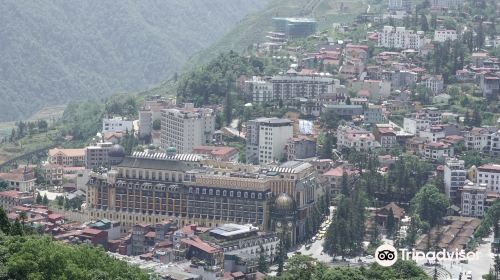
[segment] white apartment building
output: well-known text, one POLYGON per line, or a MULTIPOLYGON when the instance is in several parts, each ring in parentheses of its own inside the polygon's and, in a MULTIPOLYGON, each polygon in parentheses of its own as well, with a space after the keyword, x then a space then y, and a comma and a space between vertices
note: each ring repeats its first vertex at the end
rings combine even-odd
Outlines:
POLYGON ((496 193, 500 193, 500 164, 493 164, 489 163, 491 164, 486 164, 481 166, 477 168, 477 176, 476 180, 477 180, 476 184, 485 184, 487 191, 496 192, 496 193))
POLYGON ((404 27, 385 26, 381 32, 378 32, 378 47, 392 48, 399 49, 410 49, 419 50, 424 45, 425 41, 425 32, 421 31, 414 32, 413 30, 408 30, 404 27))
POLYGON ((416 135, 418 135, 420 131, 424 131, 429 129, 430 127, 430 122, 428 119, 422 118, 406 118, 405 116, 403 123, 403 128, 405 132, 410 133, 416 135))
POLYGON ((252 101, 256 103, 270 102, 274 100, 273 89, 273 85, 270 81, 258 76, 252 76, 252 80, 248 80, 244 82, 247 93, 252 96, 252 101))
POLYGON ((454 155, 454 148, 452 145, 442 142, 432 142, 424 144, 424 151, 423 155, 426 159, 435 161, 436 162, 442 162, 448 157, 453 157, 454 155))
POLYGON ((428 76, 422 78, 422 79, 425 86, 431 90, 434 95, 438 94, 442 92, 444 88, 444 83, 442 75, 430 75, 428 76))
POLYGON ((434 41, 440 42, 444 42, 448 40, 453 41, 457 39, 457 35, 456 30, 448 30, 443 29, 439 30, 435 30, 434 37, 434 41))
POLYGON ((121 117, 115 117, 110 119, 105 117, 102 121, 103 126, 102 127, 102 131, 105 132, 121 132, 132 131, 133 127, 133 121, 127 120, 121 117))
POLYGON ((195 108, 193 103, 186 103, 184 108, 166 109, 162 110, 161 127, 161 142, 160 146, 163 148, 172 147, 176 148, 177 153, 184 154, 193 152, 193 147, 205 145, 211 143, 215 129, 215 114, 212 109, 204 108, 195 108))
POLYGON ((433 9, 456 9, 461 6, 462 6, 464 1, 462 0, 431 0, 430 2, 432 10, 433 9))
POLYGON ((246 123, 246 156, 247 162, 252 163, 265 164, 273 162, 278 162, 282 161, 286 153, 285 148, 288 140, 293 137, 293 128, 292 123, 289 119, 269 118, 261 118, 249 121, 246 123))
POLYGON ((485 184, 475 184, 469 181, 462 189, 462 196, 461 203, 462 215, 464 216, 480 218, 484 215, 485 207, 486 193, 486 189, 487 189, 485 184))
POLYGON ((161 120, 161 110, 175 107, 175 99, 165 100, 158 96, 156 96, 151 99, 144 101, 143 106, 139 110, 139 129, 138 134, 140 138, 145 138, 151 136, 153 128, 153 122, 156 120, 161 120))
POLYGON ((483 152, 488 153, 492 156, 500 156, 500 130, 495 127, 474 127, 469 131, 465 133, 464 138, 465 147, 470 150, 471 149, 483 152))
POLYGON ((466 180, 466 172, 463 160, 459 160, 455 158, 448 158, 445 163, 444 168, 444 176, 445 192, 446 196, 454 201, 458 198, 457 197, 459 188, 463 186, 463 185, 466 180))
POLYGON ((276 75, 271 78, 271 81, 273 88, 272 92, 273 100, 281 100, 285 101, 292 100, 296 98, 306 98, 311 99, 326 95, 330 95, 337 92, 337 88, 341 87, 339 80, 332 78, 330 74, 326 75, 299 75, 295 73, 289 73, 282 75, 276 75))

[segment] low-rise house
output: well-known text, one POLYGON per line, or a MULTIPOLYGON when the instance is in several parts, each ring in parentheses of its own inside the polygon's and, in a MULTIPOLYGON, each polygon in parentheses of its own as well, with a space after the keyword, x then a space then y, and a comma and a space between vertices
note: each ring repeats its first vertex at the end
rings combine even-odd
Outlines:
POLYGON ((15 169, 11 170, 8 172, 0 173, 0 181, 5 181, 7 184, 9 189, 12 189, 21 192, 33 192, 35 185, 36 180, 35 175, 34 169, 30 167, 26 166, 15 169))

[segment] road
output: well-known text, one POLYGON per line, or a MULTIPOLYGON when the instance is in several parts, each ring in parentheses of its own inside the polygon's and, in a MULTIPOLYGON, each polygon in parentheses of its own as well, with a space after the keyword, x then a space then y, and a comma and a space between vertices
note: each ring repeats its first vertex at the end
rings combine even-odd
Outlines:
POLYGON ((452 279, 459 279, 460 272, 472 271, 472 279, 482 279, 482 275, 487 274, 494 263, 493 259, 494 255, 491 251, 491 243, 493 240, 493 234, 490 237, 483 239, 484 243, 480 244, 476 252, 478 259, 470 261, 466 264, 459 263, 453 264, 449 262, 443 264, 443 268, 449 271, 452 275, 452 279))

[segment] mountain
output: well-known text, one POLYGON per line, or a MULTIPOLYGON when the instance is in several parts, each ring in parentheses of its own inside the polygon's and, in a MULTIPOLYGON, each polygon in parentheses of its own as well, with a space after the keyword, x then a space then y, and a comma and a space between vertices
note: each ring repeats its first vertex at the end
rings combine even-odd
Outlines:
POLYGON ((28 116, 47 105, 64 104, 70 100, 102 97, 118 92, 128 92, 142 90, 165 80, 181 68, 190 56, 218 41, 247 15, 262 9, 272 0, 131 0, 111 1, 43 0, 31 1, 5 0, 0 2, 0 86, 0 120, 14 120, 28 116))

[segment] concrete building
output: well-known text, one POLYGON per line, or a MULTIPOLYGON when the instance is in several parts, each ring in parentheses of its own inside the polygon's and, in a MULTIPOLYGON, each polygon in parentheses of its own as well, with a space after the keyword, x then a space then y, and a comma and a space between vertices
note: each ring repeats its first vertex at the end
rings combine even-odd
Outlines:
MULTIPOLYGON (((486 151, 491 149, 491 140, 500 138, 500 130, 493 126, 486 126, 484 127, 473 127, 471 130, 464 133, 464 141, 465 147, 469 150, 486 151)), ((495 148, 500 148, 500 142, 495 148)))
MULTIPOLYGON (((320 75, 316 74, 308 75, 300 75, 292 69, 285 74, 277 75, 273 76, 270 81, 272 85, 272 100, 290 101, 299 98, 305 98, 310 99, 319 98, 322 96, 333 94, 337 92, 337 88, 341 88, 340 81, 330 76, 332 75, 320 75)), ((261 91, 269 95, 268 85, 261 91)), ((262 98, 254 96, 253 100, 259 100, 262 98)))
POLYGON ((274 31, 279 33, 283 33, 288 40, 299 38, 303 38, 313 34, 316 32, 317 24, 317 20, 310 18, 284 18, 276 17, 272 19, 274 31))
POLYGON ((195 154, 206 155, 208 159, 223 161, 229 161, 233 162, 238 161, 238 149, 234 148, 235 147, 221 146, 198 146, 193 149, 193 154, 195 154))
POLYGON ((364 123, 367 124, 378 124, 387 123, 388 121, 386 117, 385 116, 382 106, 378 105, 369 104, 367 108, 364 111, 364 123))
POLYGON ((316 140, 310 137, 299 136, 299 137, 290 138, 286 145, 286 151, 288 160, 303 159, 310 158, 316 156, 316 140))
POLYGON ((376 141, 374 135, 370 132, 357 127, 347 126, 339 126, 337 130, 337 146, 340 148, 346 148, 353 149, 357 151, 368 151, 380 148, 380 144, 376 141))
POLYGON ((264 164, 283 161, 286 152, 285 147, 289 139, 293 137, 293 128, 292 123, 289 119, 269 118, 261 118, 249 121, 246 123, 246 156, 247 162, 252 163, 264 164))
POLYGON ((177 153, 182 153, 186 154, 192 152, 194 147, 209 144, 211 143, 215 130, 215 114, 212 109, 202 108, 195 108, 193 103, 186 103, 184 108, 168 109, 162 110, 161 135, 161 147, 164 148, 172 147, 176 148, 177 153))
POLYGON ((244 83, 244 90, 247 94, 251 96, 253 102, 258 103, 270 102, 274 101, 273 86, 270 80, 257 76, 253 76, 251 80, 246 80, 244 83))
POLYGON ((414 32, 413 30, 408 30, 404 27, 385 26, 381 32, 378 32, 378 47, 392 48, 399 49, 408 49, 419 50, 423 47, 425 40, 425 32, 421 31, 414 32))
POLYGON ((412 11, 413 5, 413 1, 411 0, 388 0, 387 4, 390 11, 412 11))
POLYGON ((496 75, 490 74, 479 74, 479 85, 483 93, 483 97, 489 100, 498 100, 500 97, 500 74, 497 73, 496 75))
POLYGON ((124 119, 125 118, 119 117, 116 117, 112 118, 104 118, 102 121, 102 132, 124 132, 128 131, 131 132, 133 128, 133 121, 124 119))
POLYGON ((451 41, 453 41, 457 39, 457 35, 456 30, 451 30, 441 29, 439 30, 435 30, 434 35, 434 41, 440 42, 444 42, 448 40, 451 41))
POLYGON ((447 9, 445 10, 452 9, 457 9, 461 6, 462 6, 464 1, 462 0, 432 0, 430 1, 431 7, 431 9, 447 9))
POLYGON ((329 110, 333 111, 337 115, 344 118, 350 118, 354 116, 358 116, 363 115, 364 111, 363 106, 361 105, 356 105, 336 104, 323 104, 323 106, 322 110, 325 111, 329 110))
POLYGON ((100 142, 85 148, 85 167, 88 169, 92 169, 100 167, 109 167, 119 162, 125 155, 125 151, 123 147, 119 145, 108 142, 100 142))
POLYGON ((144 101, 143 106, 139 110, 139 129, 138 134, 139 138, 144 139, 150 137, 153 130, 153 122, 158 120, 159 122, 161 119, 161 110, 175 107, 175 99, 171 99, 167 100, 163 99, 159 96, 154 96, 149 99, 144 101))
POLYGON ((453 202, 457 202, 458 198, 459 198, 458 193, 459 189, 463 186, 466 179, 466 171, 464 165, 464 160, 459 160, 455 158, 448 158, 445 163, 444 168, 444 177, 445 193, 453 202))
POLYGON ((375 140, 379 142, 381 147, 384 151, 388 152, 394 147, 398 144, 396 131, 391 127, 379 126, 375 125, 373 132, 373 133, 375 140))
MULTIPOLYGON (((258 227, 253 226, 249 224, 245 225, 233 224, 224 224, 200 235, 200 239, 208 243, 212 244, 223 252, 224 255, 245 255, 249 259, 258 260, 260 253, 260 246, 264 246, 264 254, 269 262, 274 262, 278 252, 280 240, 276 234, 264 232, 260 231, 258 227)), ((229 263, 225 263, 224 267, 225 271, 231 271, 229 263)))
POLYGON ((111 219, 119 221, 125 229, 140 223, 158 223, 165 220, 176 220, 179 227, 195 223, 204 227, 217 227, 225 223, 252 224, 265 231, 274 227, 279 222, 283 224, 282 218, 290 219, 292 226, 288 228, 292 244, 304 239, 306 235, 306 218, 310 216, 316 204, 324 193, 324 189, 318 184, 316 170, 310 163, 291 161, 278 166, 262 168, 258 166, 216 161, 203 161, 194 155, 181 155, 171 156, 161 153, 152 154, 143 152, 124 158, 122 162, 106 173, 93 173, 88 185, 87 198, 88 212, 91 219, 111 219), (287 194, 290 198, 284 207, 276 210, 288 209, 287 215, 272 216, 271 212, 281 194, 287 194))
POLYGON ((442 92, 444 88, 444 83, 442 75, 428 75, 424 77, 423 76, 422 80, 425 86, 430 89, 433 94, 436 95, 442 92))
POLYGON ((454 147, 451 145, 447 143, 440 141, 439 142, 435 142, 425 143, 424 145, 424 149, 423 154, 424 158, 437 162, 444 162, 444 160, 448 157, 453 157, 454 155, 454 147))
POLYGON ((487 164, 477 167, 477 184, 485 184, 487 189, 487 191, 492 192, 500 193, 500 164, 495 164, 489 163, 491 164, 487 164))
POLYGON ((35 199, 32 192, 21 192, 14 190, 10 190, 6 191, 0 192, 0 205, 6 212, 13 211, 16 206, 21 206, 34 203, 35 199))
POLYGON ((24 193, 31 193, 34 191, 36 178, 35 177, 34 169, 27 166, 21 167, 4 173, 0 173, 0 181, 5 181, 7 184, 9 189, 24 193))
POLYGON ((322 176, 325 180, 327 184, 326 187, 329 194, 331 204, 335 204, 337 196, 341 193, 342 183, 342 179, 344 172, 347 174, 349 183, 353 183, 355 179, 359 174, 359 173, 355 168, 341 165, 334 168, 329 169, 329 170, 322 174, 322 176))
POLYGON ((51 164, 76 167, 85 165, 85 149, 68 149, 55 148, 49 149, 47 161, 51 164))
POLYGON ((485 211, 486 189, 487 189, 485 184, 475 184, 469 181, 461 188, 461 206, 462 212, 460 213, 464 216, 480 218, 484 215, 485 211))

